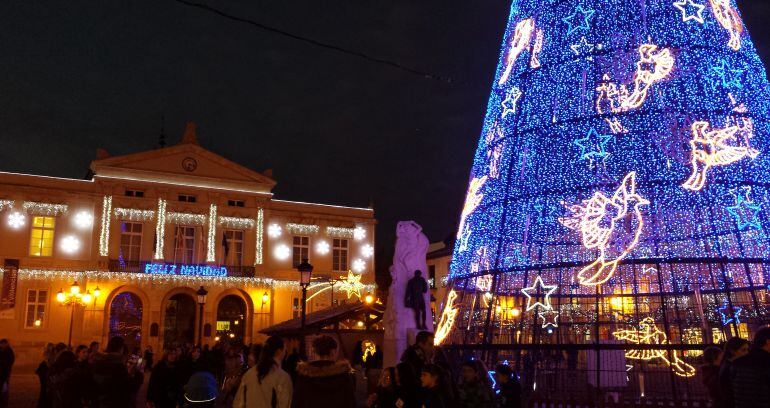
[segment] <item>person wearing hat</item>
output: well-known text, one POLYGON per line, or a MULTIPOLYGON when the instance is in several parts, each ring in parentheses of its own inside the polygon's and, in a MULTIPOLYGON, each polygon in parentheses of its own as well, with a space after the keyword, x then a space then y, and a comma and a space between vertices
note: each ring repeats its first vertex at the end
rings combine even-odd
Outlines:
POLYGON ((200 371, 193 374, 190 378, 188 382, 184 387, 184 407, 202 407, 214 407, 216 403, 216 399, 218 395, 218 391, 216 379, 210 372, 204 371, 200 371))
POLYGON ((495 368, 495 380, 499 389, 499 393, 497 396, 497 406, 503 408, 521 408, 522 406, 521 399, 522 389, 517 377, 509 365, 501 364, 495 368))

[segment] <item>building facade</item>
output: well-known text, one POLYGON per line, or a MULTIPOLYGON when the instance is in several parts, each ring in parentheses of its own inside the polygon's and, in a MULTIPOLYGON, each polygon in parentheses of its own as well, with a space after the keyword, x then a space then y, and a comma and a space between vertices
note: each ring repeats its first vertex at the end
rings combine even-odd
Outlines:
POLYGON ((431 307, 434 319, 442 309, 443 303, 445 300, 447 288, 447 282, 454 244, 454 240, 448 239, 443 241, 434 242, 430 244, 426 258, 428 270, 426 278, 428 281, 431 293, 431 307))
POLYGON ((259 342, 259 329, 300 316, 301 294, 296 267, 304 258, 314 265, 313 280, 309 287, 308 312, 317 311, 374 292, 374 236, 376 223, 372 209, 275 200, 271 192, 276 183, 269 175, 255 172, 202 148, 197 142, 194 124, 189 124, 181 142, 177 145, 112 158, 103 152, 91 163, 89 179, 82 180, 0 172, 0 262, 3 283, 0 304, 0 337, 11 339, 19 364, 31 364, 39 359, 44 345, 49 342, 83 344, 99 340, 103 345, 110 336, 123 335, 131 348, 152 346, 155 351, 182 343, 212 344, 223 340, 259 342))

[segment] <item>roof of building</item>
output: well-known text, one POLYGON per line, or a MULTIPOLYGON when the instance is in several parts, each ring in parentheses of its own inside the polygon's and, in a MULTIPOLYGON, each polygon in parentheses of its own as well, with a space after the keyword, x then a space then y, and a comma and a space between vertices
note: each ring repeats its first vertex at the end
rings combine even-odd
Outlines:
MULTIPOLYGON (((306 332, 316 332, 323 328, 345 320, 353 318, 364 313, 368 313, 379 316, 371 323, 376 323, 381 319, 384 312, 384 306, 380 304, 367 305, 360 301, 353 303, 347 303, 310 313, 306 315, 306 332)), ((270 335, 287 335, 298 334, 302 332, 301 323, 301 318, 299 317, 294 319, 288 320, 266 328, 259 331, 262 333, 270 335)))

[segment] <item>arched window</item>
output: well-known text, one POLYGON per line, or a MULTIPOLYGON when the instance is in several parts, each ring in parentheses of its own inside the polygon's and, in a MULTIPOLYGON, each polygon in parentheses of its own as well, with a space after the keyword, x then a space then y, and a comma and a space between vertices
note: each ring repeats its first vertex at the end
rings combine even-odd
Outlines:
POLYGON ((191 296, 183 293, 179 293, 170 297, 165 306, 164 325, 164 337, 163 342, 165 348, 180 346, 186 343, 195 343, 196 302, 191 296))
POLYGON ((135 348, 141 348, 141 343, 143 308, 142 302, 139 296, 131 292, 123 292, 114 297, 110 305, 109 337, 120 336, 124 338, 129 351, 133 353, 135 348))
POLYGON ((232 342, 243 342, 245 331, 246 303, 242 298, 236 295, 228 295, 220 300, 217 310, 217 335, 223 340, 228 340, 232 342))

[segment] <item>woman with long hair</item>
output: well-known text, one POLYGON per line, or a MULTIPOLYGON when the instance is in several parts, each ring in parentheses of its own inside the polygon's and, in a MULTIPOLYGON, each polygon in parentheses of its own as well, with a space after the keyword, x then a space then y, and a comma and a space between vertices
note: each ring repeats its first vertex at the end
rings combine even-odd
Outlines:
POLYGON ((290 376, 280 367, 286 351, 284 342, 280 337, 272 336, 265 343, 255 366, 246 371, 243 375, 233 403, 234 408, 256 407, 261 408, 290 408, 291 404, 293 388, 290 376))
POLYGON ((413 365, 403 362, 396 365, 396 407, 403 408, 420 407, 420 385, 417 374, 416 375, 413 365))
POLYGON ((50 408, 52 405, 48 389, 49 385, 49 372, 54 363, 55 356, 54 343, 48 343, 43 352, 43 359, 34 372, 38 376, 40 387, 39 395, 37 403, 37 408, 50 408))
POLYGON ((155 408, 175 408, 182 398, 183 376, 179 366, 177 350, 172 348, 164 350, 161 360, 152 369, 147 390, 147 404, 155 408))
POLYGON ((388 408, 395 407, 396 398, 396 375, 394 367, 388 367, 382 370, 375 392, 369 396, 368 405, 371 408, 388 408))

